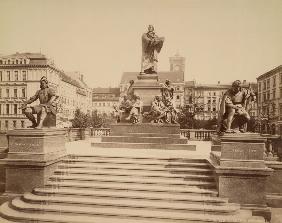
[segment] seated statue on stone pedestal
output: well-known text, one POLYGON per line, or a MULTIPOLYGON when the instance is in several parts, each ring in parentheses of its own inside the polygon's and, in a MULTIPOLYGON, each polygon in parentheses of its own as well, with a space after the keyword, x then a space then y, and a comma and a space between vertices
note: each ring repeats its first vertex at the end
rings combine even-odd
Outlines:
POLYGON ((143 108, 143 104, 141 100, 139 95, 133 94, 131 97, 131 101, 127 95, 123 95, 118 107, 119 111, 118 123, 119 122, 122 120, 122 117, 126 115, 127 117, 123 119, 131 122, 131 123, 135 124, 140 122, 142 109, 143 108))
POLYGON ((246 132, 247 127, 247 123, 250 119, 250 115, 248 114, 247 109, 248 104, 251 100, 255 100, 255 95, 251 88, 247 89, 241 87, 241 81, 237 80, 233 82, 232 87, 228 90, 226 92, 223 96, 221 102, 218 117, 218 128, 217 130, 219 134, 226 133, 236 133, 235 129, 238 128, 241 133, 246 132))
POLYGON ((23 112, 26 116, 32 123, 32 125, 28 127, 31 128, 56 127, 56 123, 57 103, 58 96, 56 94, 54 89, 50 88, 49 89, 47 77, 43 76, 40 80, 40 87, 41 89, 36 92, 34 96, 32 96, 29 100, 25 101, 21 108, 23 112), (40 104, 38 105, 27 107, 27 104, 31 104, 33 102, 37 100, 38 98, 40 102, 40 104), (36 120, 33 114, 37 114, 36 120))

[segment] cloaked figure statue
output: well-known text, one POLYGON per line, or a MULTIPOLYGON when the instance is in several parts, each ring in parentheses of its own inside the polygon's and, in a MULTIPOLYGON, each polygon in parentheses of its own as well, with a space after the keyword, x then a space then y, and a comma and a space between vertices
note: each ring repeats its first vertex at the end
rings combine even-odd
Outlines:
POLYGON ((221 101, 220 108, 218 116, 218 127, 217 132, 221 134, 226 133, 236 133, 235 129, 239 127, 239 131, 243 133, 246 132, 247 123, 250 119, 250 116, 247 111, 248 104, 252 101, 256 101, 256 97, 252 89, 249 86, 249 89, 243 88, 241 86, 241 81, 236 79, 233 83, 231 88, 225 92, 223 96, 221 101))
POLYGON ((148 26, 148 31, 142 35, 142 55, 141 70, 140 74, 157 74, 157 69, 158 55, 160 52, 162 48, 164 40, 164 37, 159 37, 155 34, 154 27, 151 25, 148 26))

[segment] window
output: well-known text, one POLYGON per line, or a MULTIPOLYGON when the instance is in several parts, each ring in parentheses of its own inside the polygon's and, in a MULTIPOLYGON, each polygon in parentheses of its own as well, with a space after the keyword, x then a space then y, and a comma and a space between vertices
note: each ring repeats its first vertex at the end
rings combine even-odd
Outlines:
POLYGON ((258 103, 262 102, 261 101, 261 94, 258 94, 258 103))
POLYGON ((26 81, 27 80, 26 71, 23 71, 22 73, 23 77, 22 75, 23 78, 23 81, 26 81))
POLYGON ((213 95, 216 96, 216 92, 215 91, 213 95))
POLYGON ((267 100, 271 99, 270 98, 270 91, 267 91, 267 100))
POLYGON ((261 82, 259 82, 258 85, 258 90, 260 93, 261 89, 261 82))
POLYGON ((25 128, 24 121, 21 121, 21 128, 25 128))
POLYGON ((10 81, 11 80, 10 71, 7 71, 7 80, 10 81))
POLYGON ((25 91, 25 88, 22 88, 22 97, 26 98, 24 97, 26 97, 25 91))
POLYGON ((276 91, 277 90, 273 89, 273 99, 277 98, 276 97, 276 93, 275 95, 276 91))
POLYGON ((5 128, 8 129, 8 120, 5 120, 5 128))
POLYGON ((267 89, 271 88, 270 87, 270 79, 267 79, 267 89))
POLYGON ((282 98, 282 88, 280 88, 280 98, 282 98))
POLYGON ((264 81, 263 84, 263 90, 267 89, 266 88, 266 81, 264 81))
POLYGON ((0 87, 0 98, 2 98, 2 89, 0 87))
POLYGON ((280 84, 282 84, 282 73, 280 73, 280 84))
POLYGON ((18 81, 18 71, 13 72, 15 73, 15 81, 18 81))
POLYGON ((211 100, 208 100, 208 103, 211 103, 211 100))
POLYGON ((6 89, 6 97, 10 97, 9 90, 10 89, 6 89))
POLYGON ((16 128, 16 121, 14 119, 13 124, 13 128, 16 128))
POLYGON ((4 63, 2 62, 4 61, 0 60, 0 64, 4 63))
POLYGON ((177 94, 176 99, 180 99, 180 96, 178 95, 177 94))
POLYGON ((16 60, 16 64, 18 64, 18 60, 16 60))
POLYGON ((0 116, 2 113, 2 104, 0 104, 0 116))
POLYGON ((216 103, 216 100, 214 98, 213 103, 216 103))
POLYGON ((276 85, 276 76, 274 76, 273 79, 273 87, 277 86, 276 85))
POLYGON ((3 81, 2 72, 1 70, 0 72, 0 81, 2 82, 3 81))
POLYGON ((18 111, 18 107, 17 104, 14 104, 14 114, 15 114, 19 113, 16 111, 18 111))
POLYGON ((14 89, 14 97, 17 98, 17 89, 14 89))
POLYGON ((9 108, 9 104, 6 104, 6 114, 9 114, 10 112, 9 108))
POLYGON ((263 93, 263 101, 264 101, 268 100, 266 98, 266 93, 263 93))

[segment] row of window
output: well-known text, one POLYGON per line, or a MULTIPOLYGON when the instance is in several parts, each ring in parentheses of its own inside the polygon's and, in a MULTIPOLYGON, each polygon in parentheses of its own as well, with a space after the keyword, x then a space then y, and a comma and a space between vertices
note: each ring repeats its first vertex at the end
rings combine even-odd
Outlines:
POLYGON ((6 90, 2 92, 2 90, 5 90, 1 88, 0 89, 0 98, 11 98, 9 97, 18 98, 25 98, 26 96, 26 90, 25 88, 17 89, 19 88, 14 88, 13 90, 9 88, 6 88, 6 90), (5 91, 5 96, 4 94, 5 91))
MULTIPOLYGON (((276 93, 276 89, 273 89, 272 92, 272 98, 271 96, 271 92, 269 89, 267 92, 261 93, 258 94, 258 103, 264 102, 272 99, 276 99, 277 97, 276 93)), ((278 89, 280 90, 279 98, 282 98, 282 88, 278 89)))
MULTIPOLYGON (((276 87, 276 76, 272 76, 274 77, 271 77, 265 80, 258 83, 258 89, 259 93, 260 91, 270 89, 271 82, 272 82, 272 86, 275 87, 276 87)), ((279 74, 279 79, 280 79, 279 83, 282 84, 282 73, 279 74)))
POLYGON ((20 105, 18 104, 0 104, 0 115, 4 114, 5 115, 9 115, 14 114, 12 115, 22 114, 21 109, 19 109, 20 105))
POLYGON ((28 61, 25 59, 13 59, 15 60, 11 59, 9 59, 3 60, 5 59, 0 59, 0 65, 5 64, 28 64, 28 61))
POLYGON ((25 121, 23 120, 5 120, 1 121, 0 119, 0 129, 6 129, 4 130, 15 128, 25 128, 25 121))
POLYGON ((112 106, 117 104, 118 103, 114 103, 106 102, 108 103, 104 102, 96 102, 92 104, 94 105, 93 106, 101 107, 112 106))
POLYGON ((16 71, 13 72, 9 71, 5 71, 7 72, 0 71, 0 81, 26 81, 27 79, 27 72, 25 71, 20 71, 22 72, 16 71))

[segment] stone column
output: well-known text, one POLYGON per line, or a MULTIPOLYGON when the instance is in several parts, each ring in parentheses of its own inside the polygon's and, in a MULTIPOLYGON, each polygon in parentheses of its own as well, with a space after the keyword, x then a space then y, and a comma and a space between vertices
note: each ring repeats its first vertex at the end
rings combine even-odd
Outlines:
POLYGON ((35 187, 42 187, 56 168, 58 162, 66 155, 65 142, 65 129, 47 128, 42 129, 17 129, 8 131, 7 136, 8 134, 9 149, 7 158, 1 160, 1 163, 5 165, 6 171, 6 179, 5 194, 8 196, 12 196, 16 194, 21 194, 25 192, 30 191, 35 187))
POLYGON ((243 209, 251 209, 254 215, 259 215, 264 217, 269 221, 271 217, 271 213, 266 204, 266 183, 268 176, 272 174, 272 169, 266 167, 264 160, 265 139, 258 134, 248 133, 243 134, 227 134, 221 138, 221 155, 219 165, 214 169, 218 177, 218 184, 219 196, 222 197, 228 198, 230 202, 239 203, 243 209))

